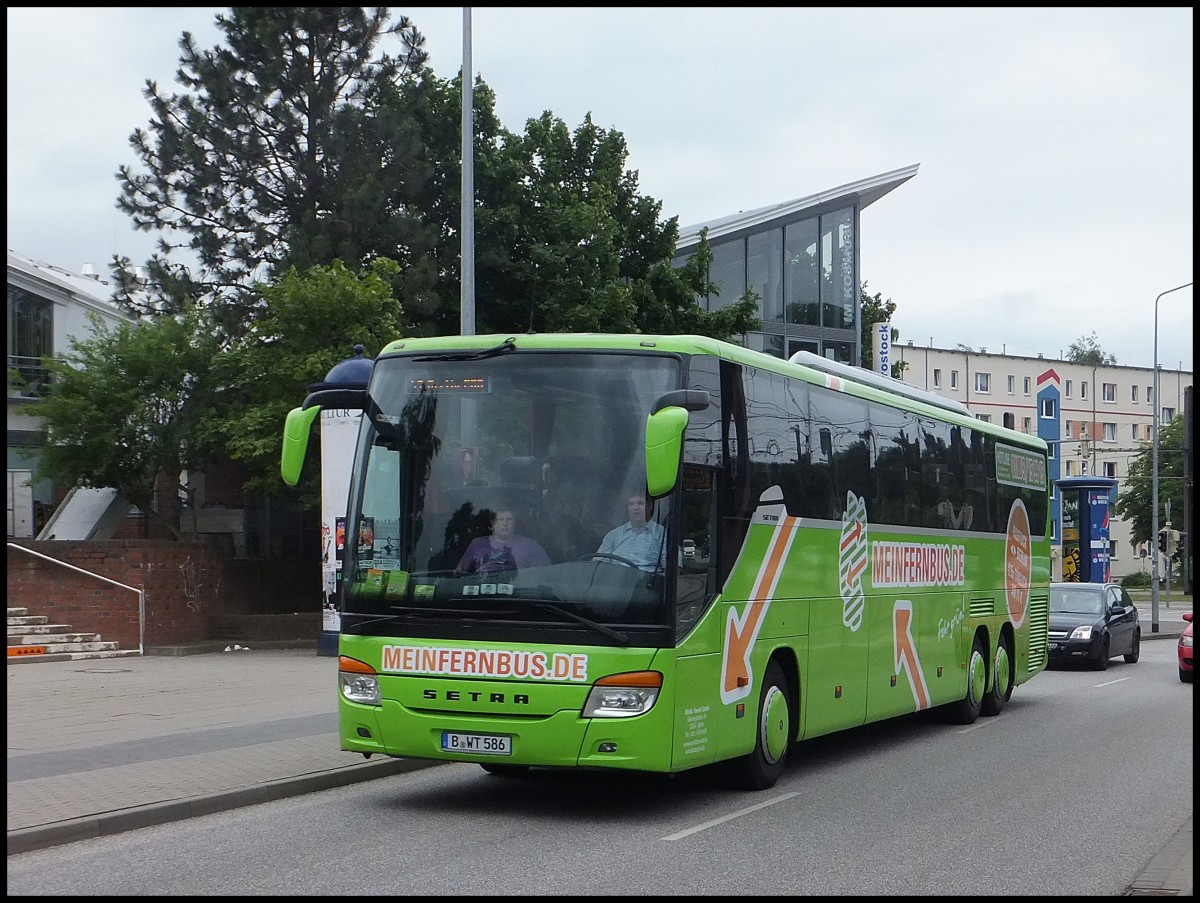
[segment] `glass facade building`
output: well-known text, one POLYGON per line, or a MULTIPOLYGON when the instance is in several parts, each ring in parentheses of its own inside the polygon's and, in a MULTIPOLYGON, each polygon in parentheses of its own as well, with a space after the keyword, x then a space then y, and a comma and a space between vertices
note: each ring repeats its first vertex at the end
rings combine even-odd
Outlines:
POLYGON ((743 345, 785 358, 802 349, 849 365, 861 366, 860 315, 859 223, 862 210, 917 174, 917 164, 810 196, 681 228, 674 261, 680 266, 695 250, 705 229, 713 256, 709 275, 720 291, 696 300, 707 310, 716 310, 738 301, 749 289, 760 297, 761 331, 743 335, 743 345))

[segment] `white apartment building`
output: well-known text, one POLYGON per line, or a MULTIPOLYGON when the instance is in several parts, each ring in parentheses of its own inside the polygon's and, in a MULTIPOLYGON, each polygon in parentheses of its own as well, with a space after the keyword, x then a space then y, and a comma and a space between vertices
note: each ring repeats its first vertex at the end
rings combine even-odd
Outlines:
MULTIPOLYGON (((1159 367, 1159 399, 1155 400, 1153 367, 1077 364, 1068 361, 991 352, 986 349, 922 347, 910 341, 892 346, 892 360, 906 363, 901 381, 962 402, 979 419, 1000 424, 1047 440, 1051 450, 1051 478, 1097 476, 1116 479, 1118 494, 1131 462, 1151 445, 1155 403, 1159 406, 1160 425, 1165 425, 1183 411, 1185 389, 1193 384, 1193 372, 1159 367)), ((1133 543, 1131 527, 1113 514, 1110 523, 1110 558, 1112 579, 1151 568, 1152 543, 1133 543)), ((1057 551, 1062 534, 1060 501, 1056 493, 1053 506, 1053 535, 1057 551)), ((1061 576, 1056 555, 1056 580, 1061 576)))

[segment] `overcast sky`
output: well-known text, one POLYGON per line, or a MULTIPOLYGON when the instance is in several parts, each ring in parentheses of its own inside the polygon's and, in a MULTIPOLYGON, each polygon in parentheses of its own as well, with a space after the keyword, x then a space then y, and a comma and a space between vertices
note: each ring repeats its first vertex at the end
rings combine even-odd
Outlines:
MULTIPOLYGON (((861 268, 869 289, 895 301, 900 341, 1060 358, 1078 338, 1090 334, 1122 364, 1149 367, 1153 362, 1155 297, 1193 278, 1193 9, 788 9, 742 8, 545 9, 488 7, 471 10, 473 70, 494 90, 501 123, 514 132, 547 109, 574 130, 589 111, 598 126, 624 133, 641 192, 661 202, 663 218, 677 216, 682 226, 809 195, 918 163, 919 174, 861 214, 861 268)), ((8 8, 8 248, 75 271, 92 262, 104 274, 114 253, 144 261, 154 243, 115 208, 117 166, 138 164, 127 137, 151 120, 141 87, 148 78, 174 94, 179 35, 187 29, 206 50, 220 42, 212 8, 8 8)), ((394 7, 426 35, 431 67, 440 78, 454 77, 463 62, 463 9, 394 7)), ((1189 287, 1160 299, 1157 356, 1163 368, 1192 370, 1192 291, 1189 287)))

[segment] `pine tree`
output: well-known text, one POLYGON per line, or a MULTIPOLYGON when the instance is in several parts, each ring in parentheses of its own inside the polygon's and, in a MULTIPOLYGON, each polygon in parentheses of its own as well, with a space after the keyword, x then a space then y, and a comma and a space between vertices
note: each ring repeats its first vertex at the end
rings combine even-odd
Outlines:
MULTIPOLYGON (((158 287, 156 310, 175 310, 183 296, 207 296, 223 313, 226 328, 232 331, 250 318, 256 305, 249 287, 251 280, 269 278, 289 262, 307 266, 343 255, 346 233, 354 230, 339 216, 354 205, 346 193, 356 182, 341 151, 355 143, 353 132, 362 121, 357 113, 372 108, 382 87, 419 73, 427 58, 423 37, 405 16, 390 26, 388 8, 238 7, 215 18, 227 45, 201 51, 187 31, 180 38, 181 59, 176 78, 186 93, 165 94, 150 80, 143 91, 154 112, 148 130, 136 129, 129 140, 146 172, 120 166, 117 175, 122 190, 116 206, 130 216, 137 230, 160 232, 159 252, 148 262, 149 283, 158 287), (170 258, 181 247, 190 250, 200 262, 200 273, 191 273, 170 258), (394 36, 400 40, 401 55, 375 54, 381 40, 394 36)), ((127 257, 112 261, 120 299, 132 304, 138 285, 127 257)))

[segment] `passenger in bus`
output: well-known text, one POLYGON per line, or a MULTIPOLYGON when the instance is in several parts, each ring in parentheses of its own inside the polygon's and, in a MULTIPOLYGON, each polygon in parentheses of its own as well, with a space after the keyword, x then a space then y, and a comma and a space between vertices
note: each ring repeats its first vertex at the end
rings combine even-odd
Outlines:
POLYGON ((516 515, 512 506, 501 506, 492 514, 490 535, 478 537, 469 544, 457 567, 458 572, 478 575, 494 579, 504 573, 511 573, 521 568, 550 565, 550 560, 543 548, 533 539, 516 533, 516 515))
POLYGON ((459 448, 458 453, 458 461, 461 481, 458 485, 466 487, 483 486, 488 485, 486 480, 478 477, 478 457, 477 450, 473 448, 459 448))
POLYGON ((626 496, 626 507, 629 518, 627 522, 609 531, 602 540, 596 554, 614 555, 631 562, 641 569, 652 573, 664 570, 666 558, 666 532, 663 526, 649 519, 653 516, 653 500, 643 492, 632 492, 626 496))

